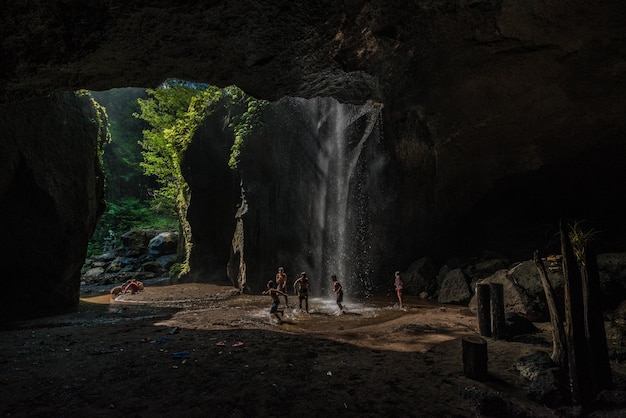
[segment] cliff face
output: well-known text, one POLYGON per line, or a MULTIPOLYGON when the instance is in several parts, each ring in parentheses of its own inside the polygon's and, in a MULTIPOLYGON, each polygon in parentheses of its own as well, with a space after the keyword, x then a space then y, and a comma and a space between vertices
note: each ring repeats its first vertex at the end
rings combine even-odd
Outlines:
POLYGON ((485 0, 401 2, 397 1, 291 2, 272 0, 261 2, 170 1, 80 2, 36 1, 0 4, 0 100, 8 107, 19 98, 82 88, 97 90, 128 86, 154 87, 170 76, 220 85, 235 84, 254 97, 276 100, 287 95, 308 98, 325 95, 352 104, 371 99, 383 104, 384 144, 393 163, 386 180, 396 185, 397 198, 388 214, 397 225, 393 237, 398 268, 405 266, 417 255, 433 252, 449 253, 455 246, 469 248, 509 240, 519 232, 543 237, 560 216, 592 220, 604 230, 624 228, 613 198, 623 194, 626 121, 626 3, 620 0, 592 3, 580 0, 560 2, 534 2, 485 0))
POLYGON ((3 105, 0 114, 0 130, 2 137, 0 144, 0 211, 2 219, 2 233, 0 237, 0 253, 6 267, 12 274, 3 276, 2 287, 8 296, 0 307, 0 316, 3 320, 67 311, 77 306, 79 300, 80 270, 84 262, 88 240, 104 207, 103 194, 103 178, 98 157, 98 142, 102 140, 95 110, 87 96, 78 97, 70 92, 17 104, 3 105))

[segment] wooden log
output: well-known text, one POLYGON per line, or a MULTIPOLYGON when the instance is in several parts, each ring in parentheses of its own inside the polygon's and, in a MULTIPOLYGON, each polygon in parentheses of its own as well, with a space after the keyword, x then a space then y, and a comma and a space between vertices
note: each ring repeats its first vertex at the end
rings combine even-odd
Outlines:
POLYGON ((487 341, 481 337, 477 336, 467 336, 462 339, 462 355, 464 376, 477 381, 486 381, 488 374, 488 362, 487 341))
POLYGON ((497 283, 490 283, 490 292, 491 314, 492 319, 491 323, 492 329, 492 335, 494 339, 504 339, 506 336, 506 324, 504 298, 504 288, 503 284, 497 283))
POLYGON ((552 334, 553 346, 551 358, 559 367, 565 367, 566 363, 564 347, 565 341, 565 334, 562 320, 562 316, 557 307, 555 293, 553 288, 548 278, 546 268, 537 251, 534 251, 534 261, 539 273, 546 298, 549 311, 552 328, 552 334))
POLYGON ((584 259, 582 272, 583 290, 585 311, 585 325, 587 342, 589 350, 589 357, 590 361, 588 365, 589 371, 593 385, 593 395, 596 395, 604 389, 611 389, 613 385, 603 313, 602 290, 601 292, 599 272, 595 253, 591 247, 587 246, 584 250, 584 259))
POLYGON ((477 302, 477 316, 479 332, 481 336, 492 337, 491 323, 490 292, 489 284, 477 284, 476 288, 477 302))
POLYGON ((562 222, 560 226, 561 244, 563 269, 565 289, 565 334, 567 346, 567 356, 569 381, 571 400, 574 404, 587 405, 592 394, 590 378, 586 365, 590 362, 585 332, 584 319, 584 308, 582 290, 582 278, 569 236, 562 222))

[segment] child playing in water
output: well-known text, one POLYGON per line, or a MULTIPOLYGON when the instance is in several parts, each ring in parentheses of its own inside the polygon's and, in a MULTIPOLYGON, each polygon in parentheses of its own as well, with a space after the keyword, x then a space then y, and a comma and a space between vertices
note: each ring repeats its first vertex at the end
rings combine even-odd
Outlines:
POLYGON ((270 309, 270 314, 275 316, 280 324, 282 320, 281 316, 284 315, 284 311, 279 309, 280 302, 279 295, 284 295, 286 294, 275 288, 275 285, 273 281, 269 281, 267 284, 267 289, 261 293, 265 295, 271 295, 273 302, 270 309))
POLYGON ((339 315, 344 314, 343 305, 342 307, 343 296, 343 292, 342 285, 338 282, 337 277, 334 273, 331 277, 333 284, 333 291, 336 295, 336 302, 339 308, 339 310, 336 315, 339 315))
POLYGON ((398 299, 399 300, 400 308, 403 308, 402 294, 403 286, 403 282, 401 278, 400 273, 401 272, 397 271, 395 273, 395 280, 394 284, 398 299))
POLYGON ((310 283, 308 278, 305 272, 301 272, 300 276, 294 283, 294 293, 298 294, 299 302, 299 307, 302 311, 302 303, 304 299, 305 304, 306 312, 309 313, 308 306, 308 293, 310 289, 310 283))

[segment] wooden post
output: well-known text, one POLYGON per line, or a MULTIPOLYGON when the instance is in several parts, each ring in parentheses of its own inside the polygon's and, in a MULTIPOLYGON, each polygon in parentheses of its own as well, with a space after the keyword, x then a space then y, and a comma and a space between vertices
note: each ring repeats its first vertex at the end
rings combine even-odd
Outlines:
POLYGON ((491 324, 490 292, 489 284, 477 284, 476 288, 477 302, 477 314, 479 333, 481 336, 492 337, 491 324))
POLYGON ((555 294, 554 290, 548 278, 545 266, 539 256, 538 251, 534 251, 534 261, 540 276, 546 298, 549 311, 552 328, 552 334, 553 346, 551 358, 559 367, 565 367, 566 363, 564 350, 565 338, 564 330, 562 320, 562 316, 557 308, 555 294))
POLYGON ((602 292, 600 286, 599 273, 595 253, 588 245, 584 250, 584 259, 582 271, 583 290, 585 311, 585 325, 590 361, 588 365, 593 385, 593 395, 597 395, 602 389, 611 389, 613 386, 606 334, 602 310, 603 310, 602 292))
POLYGON ((479 336, 467 336, 462 339, 462 355, 464 376, 477 381, 486 381, 488 374, 488 362, 487 341, 479 336))
POLYGON ((574 404, 587 405, 592 394, 590 378, 586 365, 590 360, 585 334, 584 317, 584 309, 582 289, 582 278, 568 233, 561 221, 560 225, 561 247, 563 258, 563 269, 565 288, 565 334, 567 345, 567 358, 571 400, 574 404))
POLYGON ((504 288, 503 284, 495 283, 490 283, 491 314, 492 318, 492 330, 494 339, 502 339, 506 337, 506 325, 504 301, 504 288))

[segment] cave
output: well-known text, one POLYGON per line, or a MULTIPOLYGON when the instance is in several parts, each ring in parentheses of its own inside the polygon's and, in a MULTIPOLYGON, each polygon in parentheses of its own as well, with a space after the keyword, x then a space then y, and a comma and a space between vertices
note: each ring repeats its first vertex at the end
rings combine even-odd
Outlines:
POLYGON ((3 41, 0 50, 1 156, 0 204, 4 232, 1 247, 6 263, 16 268, 23 279, 5 278, 5 290, 19 296, 2 305, 2 319, 50 314, 75 309, 86 243, 103 208, 103 182, 96 149, 102 134, 95 115, 76 91, 134 87, 153 88, 171 77, 221 86, 236 85, 254 97, 276 102, 286 97, 306 99, 328 98, 356 106, 371 101, 380 104, 385 150, 391 162, 384 175, 394 201, 385 216, 393 220, 383 238, 391 241, 377 274, 388 274, 425 255, 444 258, 485 249, 497 250, 514 259, 527 259, 534 249, 548 249, 550 236, 560 219, 583 220, 604 233, 603 252, 624 251, 624 226, 618 201, 623 193, 626 78, 625 5, 616 0, 597 5, 572 0, 566 7, 548 4, 520 4, 506 1, 416 2, 407 5, 377 1, 291 3, 282 1, 254 2, 157 2, 129 1, 122 4, 55 1, 0 5, 3 41))

